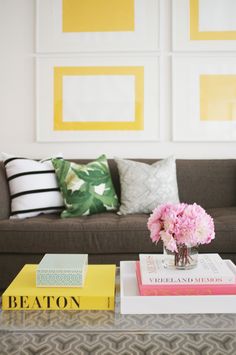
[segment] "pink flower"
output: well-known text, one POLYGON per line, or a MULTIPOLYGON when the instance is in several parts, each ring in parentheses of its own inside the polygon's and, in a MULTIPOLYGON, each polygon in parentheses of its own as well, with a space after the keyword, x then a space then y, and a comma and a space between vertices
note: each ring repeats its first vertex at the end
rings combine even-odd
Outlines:
POLYGON ((178 251, 176 242, 174 238, 169 234, 163 231, 160 232, 160 233, 162 241, 163 241, 165 247, 169 250, 173 252, 177 252, 178 251))
POLYGON ((214 225, 213 219, 206 212, 203 208, 195 203, 191 205, 182 203, 178 204, 166 204, 158 206, 153 212, 149 218, 147 225, 150 232, 150 237, 156 244, 161 238, 166 248, 172 251, 177 251, 177 247, 179 244, 183 244, 189 247, 196 246, 200 244, 204 244, 209 243, 215 238, 214 225))
POLYGON ((158 242, 160 238, 161 224, 161 223, 157 221, 156 223, 153 223, 150 229, 151 232, 150 237, 152 240, 152 241, 157 243, 158 242))

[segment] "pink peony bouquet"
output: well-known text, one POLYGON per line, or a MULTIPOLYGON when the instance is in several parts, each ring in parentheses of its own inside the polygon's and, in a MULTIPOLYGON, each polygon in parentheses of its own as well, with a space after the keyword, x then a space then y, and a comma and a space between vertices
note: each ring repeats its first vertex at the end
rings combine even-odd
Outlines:
POLYGON ((160 239, 163 241, 165 248, 173 252, 178 253, 178 246, 183 245, 187 247, 194 247, 203 244, 207 244, 211 242, 211 240, 215 238, 214 225, 212 217, 206 213, 206 211, 200 206, 195 203, 191 205, 183 203, 178 204, 164 204, 155 208, 148 221, 147 225, 150 232, 150 237, 156 244, 160 239))

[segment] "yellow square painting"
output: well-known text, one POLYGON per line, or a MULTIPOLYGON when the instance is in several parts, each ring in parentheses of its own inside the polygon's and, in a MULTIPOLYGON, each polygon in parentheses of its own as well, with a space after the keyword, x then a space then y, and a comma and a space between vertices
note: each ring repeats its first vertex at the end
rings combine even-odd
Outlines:
POLYGON ((115 66, 107 67, 98 66, 90 67, 83 66, 73 67, 65 67, 54 67, 54 130, 57 131, 99 131, 117 130, 124 131, 138 131, 144 129, 144 67, 132 66, 128 67, 124 66, 119 67, 115 66))
POLYGON ((208 12, 203 15, 209 20, 209 30, 201 30, 200 27, 201 17, 200 4, 200 0, 189 0, 190 8, 190 39, 193 40, 236 40, 236 33, 235 29, 236 25, 236 20, 233 24, 232 29, 225 29, 225 23, 230 23, 230 19, 232 19, 232 14, 234 14, 234 8, 233 4, 234 0, 227 0, 227 3, 223 2, 219 3, 219 4, 218 11, 213 7, 218 5, 218 4, 211 0, 212 6, 212 10, 209 14, 208 12), (219 23, 214 25, 213 27, 217 27, 217 29, 211 29, 211 21, 216 15, 219 23), (222 14, 222 9, 224 10, 222 14), (225 13, 225 17, 223 16, 225 13))
POLYGON ((236 120, 236 75, 200 75, 200 119, 204 121, 227 121, 236 120))
POLYGON ((135 0, 63 0, 62 17, 63 32, 101 32, 130 31, 134 31, 135 27, 135 0))

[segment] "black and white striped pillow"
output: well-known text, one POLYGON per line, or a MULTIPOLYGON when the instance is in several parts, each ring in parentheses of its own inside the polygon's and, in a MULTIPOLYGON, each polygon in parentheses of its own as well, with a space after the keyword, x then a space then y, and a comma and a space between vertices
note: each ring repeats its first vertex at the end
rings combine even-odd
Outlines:
POLYGON ((2 153, 2 158, 6 169, 6 173, 9 186, 11 202, 11 213, 10 218, 20 218, 33 217, 43 213, 50 213, 59 212, 63 209, 64 205, 63 201, 57 181, 54 168, 51 162, 51 158, 39 161, 32 160, 9 155, 5 153, 2 153))

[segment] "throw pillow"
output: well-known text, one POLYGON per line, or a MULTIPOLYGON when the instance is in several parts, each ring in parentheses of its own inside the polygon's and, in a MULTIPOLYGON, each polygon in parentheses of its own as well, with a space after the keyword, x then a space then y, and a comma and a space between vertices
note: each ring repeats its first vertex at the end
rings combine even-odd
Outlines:
POLYGON ((150 165, 139 162, 121 159, 115 159, 117 164, 120 177, 121 189, 121 204, 119 212, 121 215, 136 213, 151 213, 154 208, 161 204, 170 202, 171 203, 178 203, 179 201, 176 173, 176 165, 174 156, 150 165))
POLYGON ((51 158, 40 161, 33 160, 10 155, 2 152, 2 159, 5 165, 11 200, 11 213, 10 218, 20 218, 33 217, 43 213, 51 213, 61 211, 64 206, 62 197, 59 188, 55 174, 55 171, 52 165, 51 158))
POLYGON ((114 189, 110 174, 108 163, 105 155, 102 155, 96 160, 85 165, 81 165, 64 160, 53 159, 53 164, 55 169, 59 184, 66 208, 61 215, 62 218, 86 215, 98 213, 110 210, 116 210, 118 207, 118 199, 114 189))

